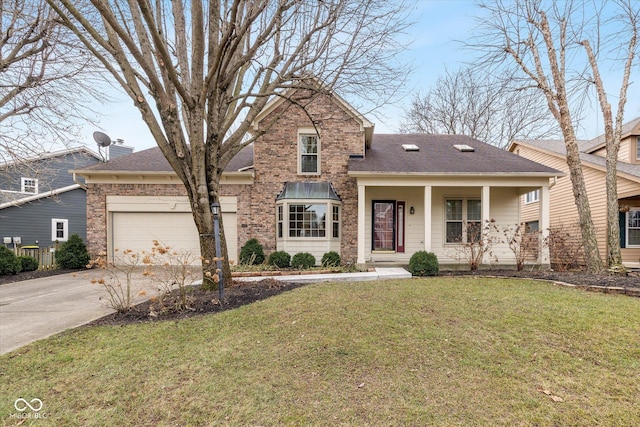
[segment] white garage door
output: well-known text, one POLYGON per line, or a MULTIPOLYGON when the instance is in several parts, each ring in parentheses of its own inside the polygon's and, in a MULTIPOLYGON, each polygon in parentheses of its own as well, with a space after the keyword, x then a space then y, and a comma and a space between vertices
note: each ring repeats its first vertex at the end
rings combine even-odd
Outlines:
MULTIPOLYGON (((199 257, 199 237, 191 213, 183 212, 112 212, 113 222, 113 247, 120 250, 129 249, 137 252, 148 251, 152 248, 153 240, 157 240, 164 244, 181 251, 189 251, 199 257)), ((237 260, 237 247, 236 212, 223 213, 223 219, 230 260, 237 260)))

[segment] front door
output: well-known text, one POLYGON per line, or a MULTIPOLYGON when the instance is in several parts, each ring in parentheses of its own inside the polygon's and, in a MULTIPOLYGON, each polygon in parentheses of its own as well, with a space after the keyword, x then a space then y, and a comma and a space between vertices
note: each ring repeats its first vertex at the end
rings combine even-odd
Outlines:
POLYGON ((395 201, 385 200, 387 201, 373 201, 373 207, 372 212, 373 216, 372 223, 373 232, 372 241, 372 251, 395 251, 395 212, 396 206, 395 201))

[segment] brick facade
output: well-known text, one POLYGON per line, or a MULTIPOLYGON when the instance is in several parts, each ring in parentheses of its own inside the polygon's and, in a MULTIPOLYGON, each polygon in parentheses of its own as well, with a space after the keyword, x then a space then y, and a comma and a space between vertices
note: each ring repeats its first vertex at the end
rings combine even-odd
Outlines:
MULTIPOLYGON (((264 246, 266 254, 276 250, 275 212, 275 200, 286 182, 301 181, 330 181, 342 199, 341 228, 341 256, 344 261, 357 261, 357 181, 347 175, 349 154, 364 154, 364 133, 359 122, 347 111, 343 105, 330 96, 318 96, 305 100, 307 112, 284 101, 259 123, 270 123, 277 118, 276 123, 254 143, 254 185, 221 185, 221 196, 237 196, 237 246, 239 250, 249 238, 257 238, 264 246), (314 122, 320 136, 320 176, 298 175, 298 129, 313 127, 314 122)), ((182 184, 89 184, 87 192, 87 232, 88 248, 91 254, 107 251, 107 234, 106 199, 108 195, 129 196, 187 196, 182 184)))
POLYGON ((268 253, 276 250, 275 211, 275 199, 283 188, 285 182, 302 181, 327 181, 332 183, 342 200, 341 243, 341 256, 344 261, 356 261, 357 253, 357 184, 355 179, 348 176, 347 171, 350 154, 364 154, 364 133, 359 123, 334 98, 327 96, 316 96, 310 102, 306 100, 306 112, 300 108, 284 102, 259 123, 269 124, 277 116, 277 123, 254 144, 255 181, 252 190, 251 205, 249 210, 251 214, 244 238, 256 237, 263 245, 268 253), (320 137, 320 176, 298 175, 298 129, 313 127, 310 116, 314 121, 320 137))

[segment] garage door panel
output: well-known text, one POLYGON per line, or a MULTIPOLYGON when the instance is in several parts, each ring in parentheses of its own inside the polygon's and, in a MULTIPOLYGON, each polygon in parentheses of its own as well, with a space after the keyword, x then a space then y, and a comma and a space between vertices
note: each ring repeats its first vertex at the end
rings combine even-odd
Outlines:
MULTIPOLYGON (((113 234, 112 238, 113 244, 112 248, 116 248, 120 250, 129 249, 137 252, 150 251, 153 245, 153 239, 180 251, 188 251, 200 255, 198 231, 193 221, 192 213, 176 212, 113 212, 113 234)), ((234 260, 237 252, 236 245, 236 213, 224 213, 225 234, 228 244, 229 257, 234 260)))

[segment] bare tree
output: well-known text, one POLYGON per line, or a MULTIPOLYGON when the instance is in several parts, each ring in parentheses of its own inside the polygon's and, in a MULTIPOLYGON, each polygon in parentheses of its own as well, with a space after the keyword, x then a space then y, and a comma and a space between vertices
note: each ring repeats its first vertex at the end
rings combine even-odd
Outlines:
POLYGON ((401 127, 401 132, 408 132, 436 134, 464 134, 504 149, 514 139, 546 138, 557 133, 557 124, 549 113, 544 101, 531 90, 523 90, 518 87, 513 87, 513 82, 507 79, 487 76, 475 67, 461 69, 453 73, 448 71, 437 79, 434 85, 424 96, 419 94, 414 97, 409 110, 405 112, 405 120, 401 127))
POLYGON ((639 3, 633 4, 629 2, 619 2, 622 14, 615 18, 622 19, 625 24, 620 32, 616 31, 614 37, 623 36, 629 40, 626 49, 622 49, 624 60, 622 71, 622 81, 620 87, 615 122, 612 111, 600 72, 601 55, 605 53, 601 51, 606 45, 606 39, 603 47, 601 43, 600 31, 596 31, 596 48, 586 37, 581 43, 585 50, 591 69, 593 81, 604 122, 606 153, 606 182, 607 204, 607 266, 622 265, 622 260, 620 246, 619 210, 617 184, 617 164, 624 118, 624 111, 627 100, 627 90, 629 86, 631 73, 635 63, 639 44, 638 38, 640 11, 639 3))
POLYGON ((1 19, 0 26, 0 163, 11 163, 18 166, 25 158, 41 154, 57 143, 64 144, 74 135, 95 94, 96 70, 90 66, 92 57, 69 31, 56 20, 57 15, 44 0, 3 0, 0 4, 1 19))
MULTIPOLYGON (((392 61, 399 49, 393 37, 406 27, 404 4, 382 0, 250 0, 149 2, 144 0, 126 2, 94 0, 80 6, 73 0, 47 0, 57 11, 67 25, 101 61, 134 102, 160 149, 186 187, 195 223, 200 235, 200 249, 204 259, 214 259, 214 226, 210 205, 219 200, 220 180, 225 166, 242 149, 261 135, 249 133, 251 123, 270 98, 287 94, 286 88, 305 88, 314 92, 337 89, 343 94, 374 95, 394 92, 393 82, 399 82, 404 70, 392 61)), ((210 284, 209 269, 205 264, 203 281, 210 284)), ((223 272, 228 273, 229 265, 225 255, 223 272)), ((226 243, 222 232, 221 241, 226 255, 226 243)))
MULTIPOLYGON (((580 152, 576 138, 575 129, 581 118, 581 107, 585 102, 589 90, 593 85, 603 87, 589 71, 598 70, 597 55, 591 63, 585 56, 592 30, 597 32, 600 28, 601 7, 599 2, 545 2, 541 0, 524 0, 508 1, 497 0, 491 3, 480 4, 489 13, 479 20, 478 34, 470 46, 486 53, 482 60, 483 65, 495 70, 506 65, 515 67, 521 74, 521 84, 525 87, 534 87, 542 93, 549 109, 558 123, 564 139, 575 202, 577 207, 587 269, 592 272, 602 270, 604 265, 600 256, 580 160, 580 152)), ((622 40, 631 40, 634 33, 616 32, 613 42, 618 44, 622 40)), ((627 21, 637 9, 629 1, 624 8, 627 21)), ((625 78, 620 94, 625 96, 629 78, 625 78)), ((614 225, 609 224, 609 234, 617 229, 617 216, 614 225)), ((631 68, 634 56, 627 56, 628 60, 625 66, 631 68)), ((611 118, 605 117, 605 127, 612 127, 611 118)), ((617 236, 609 245, 620 246, 617 236)), ((623 101, 618 107, 621 119, 624 106, 623 101)), ((635 46, 634 41, 627 46, 635 46)), ((601 39, 597 39, 599 47, 601 39)), ((602 95, 607 97, 603 89, 602 95)))

